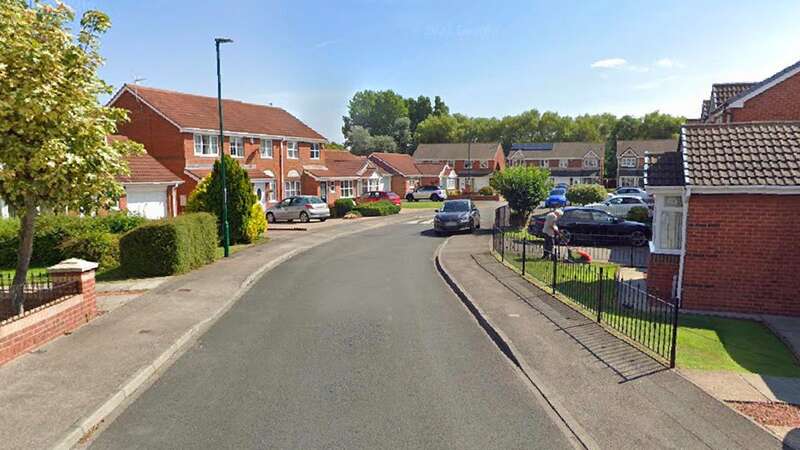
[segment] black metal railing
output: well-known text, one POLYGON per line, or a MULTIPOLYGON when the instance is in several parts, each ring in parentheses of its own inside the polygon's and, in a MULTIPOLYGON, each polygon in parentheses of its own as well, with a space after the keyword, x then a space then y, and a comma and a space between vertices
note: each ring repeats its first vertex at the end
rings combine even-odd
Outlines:
MULTIPOLYGON (((608 248, 575 246, 556 243, 548 250, 543 240, 525 232, 493 227, 493 250, 500 259, 518 272, 543 284, 553 295, 558 294, 576 305, 588 317, 626 337, 668 363, 671 368, 675 366, 678 312, 676 302, 663 300, 647 292, 644 279, 624 279, 621 271, 625 269, 616 259, 608 248)), ((626 254, 628 262, 632 258, 626 254)))
MULTIPOLYGON (((30 310, 43 305, 54 302, 65 297, 80 293, 80 289, 78 281, 74 280, 66 281, 54 281, 47 272, 34 272, 28 274, 26 281, 23 287, 24 310, 30 310)), ((12 306, 11 299, 11 289, 14 275, 0 274, 0 321, 13 317, 16 313, 12 306)))

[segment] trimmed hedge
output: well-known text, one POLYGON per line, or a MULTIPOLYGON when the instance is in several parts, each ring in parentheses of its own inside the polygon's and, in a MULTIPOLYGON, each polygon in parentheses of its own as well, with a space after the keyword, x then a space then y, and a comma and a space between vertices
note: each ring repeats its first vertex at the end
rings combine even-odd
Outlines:
POLYGON ((348 212, 352 210, 357 206, 354 200, 350 198, 341 198, 336 200, 335 200, 333 209, 336 217, 343 217, 348 212))
POLYGON ((142 225, 123 235, 120 240, 120 258, 121 268, 126 274, 134 276, 162 276, 183 273, 214 261, 218 241, 216 216, 208 213, 190 213, 173 218, 155 221, 142 225))
POLYGON ((490 196, 494 195, 494 190, 489 186, 483 186, 478 192, 479 194, 485 196, 490 196))
POLYGON ((602 185, 594 184, 579 184, 570 186, 566 193, 566 197, 572 205, 583 205, 600 202, 606 199, 607 193, 606 189, 602 185))
POLYGON ((399 213, 401 208, 400 206, 395 205, 388 201, 384 200, 378 202, 364 203, 353 209, 358 212, 363 216, 367 217, 372 216, 385 216, 399 213))
POLYGON ((647 224, 652 222, 652 218, 650 216, 648 208, 644 207, 637 206, 632 208, 631 208, 627 215, 626 220, 638 222, 647 224))
POLYGON ((59 245, 59 249, 63 254, 65 258, 79 258, 90 261, 98 262, 101 268, 111 268, 119 265, 119 235, 99 230, 93 230, 85 233, 70 237, 59 245))

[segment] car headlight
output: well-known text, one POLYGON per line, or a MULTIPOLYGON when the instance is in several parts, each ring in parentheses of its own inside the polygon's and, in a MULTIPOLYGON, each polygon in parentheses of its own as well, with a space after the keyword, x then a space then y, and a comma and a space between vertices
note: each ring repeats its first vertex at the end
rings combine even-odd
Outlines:
POLYGON ((467 222, 469 220, 469 216, 463 216, 459 218, 460 222, 467 222))

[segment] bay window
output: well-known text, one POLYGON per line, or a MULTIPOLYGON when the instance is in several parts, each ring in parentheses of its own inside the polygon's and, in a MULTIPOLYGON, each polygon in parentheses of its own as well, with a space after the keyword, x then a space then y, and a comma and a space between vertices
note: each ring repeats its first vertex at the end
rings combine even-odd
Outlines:
POLYGON ((198 156, 218 156, 218 136, 212 135, 194 134, 194 154, 198 156))
POLYGON ((681 194, 676 192, 667 194, 657 194, 655 209, 656 212, 653 243, 656 251, 660 251, 666 253, 679 253, 682 248, 683 230, 683 199, 681 194))
POLYGON ((341 183, 341 193, 340 197, 343 198, 351 198, 354 196, 353 187, 353 181, 351 180, 342 180, 341 183))
POLYGON ((230 155, 233 157, 244 158, 244 145, 242 137, 230 137, 229 140, 230 151, 230 155))
POLYGON ((290 159, 299 159, 299 154, 298 143, 295 141, 288 141, 287 144, 287 158, 290 159))
POLYGON ((260 154, 261 158, 269 159, 273 159, 273 141, 270 139, 261 139, 260 154))

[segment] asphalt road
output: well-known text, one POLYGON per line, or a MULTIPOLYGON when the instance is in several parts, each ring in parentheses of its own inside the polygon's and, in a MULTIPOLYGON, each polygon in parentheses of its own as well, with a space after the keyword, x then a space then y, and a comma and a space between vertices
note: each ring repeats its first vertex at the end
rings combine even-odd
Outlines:
POLYGON ((431 257, 442 240, 425 231, 431 225, 405 224, 382 228, 333 241, 297 257, 271 271, 157 381, 94 440, 92 449, 156 448, 462 448, 573 448, 545 406, 516 372, 437 274, 431 257))

